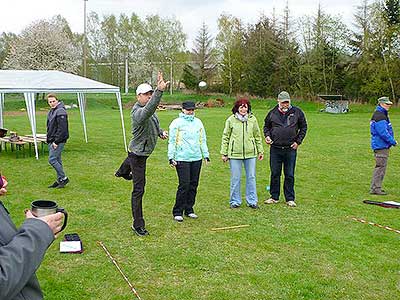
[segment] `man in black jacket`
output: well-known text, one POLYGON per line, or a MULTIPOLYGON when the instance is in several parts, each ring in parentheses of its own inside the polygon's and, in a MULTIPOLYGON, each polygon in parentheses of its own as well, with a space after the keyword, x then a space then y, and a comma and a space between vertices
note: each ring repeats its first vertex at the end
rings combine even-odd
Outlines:
POLYGON ((307 124, 305 116, 302 110, 297 107, 291 106, 289 93, 282 91, 278 96, 278 105, 273 108, 266 116, 264 126, 264 134, 266 143, 270 146, 270 167, 271 171, 270 188, 271 197, 264 202, 267 204, 273 204, 278 202, 280 194, 280 180, 283 165, 284 175, 284 183, 283 188, 287 205, 295 208, 294 175, 298 146, 302 143, 307 131, 307 124))
POLYGON ((51 108, 48 114, 47 119, 47 140, 49 152, 49 163, 55 170, 57 174, 57 180, 48 188, 62 188, 69 182, 69 178, 65 174, 63 167, 61 156, 64 146, 66 142, 69 137, 67 112, 63 103, 58 101, 56 95, 52 94, 48 94, 47 97, 48 103, 51 108))

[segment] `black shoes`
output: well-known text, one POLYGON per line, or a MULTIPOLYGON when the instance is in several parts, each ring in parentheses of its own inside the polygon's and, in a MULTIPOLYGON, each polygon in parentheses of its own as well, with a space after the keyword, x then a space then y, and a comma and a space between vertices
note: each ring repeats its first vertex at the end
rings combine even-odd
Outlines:
POLYGON ((132 224, 131 230, 132 229, 134 233, 135 233, 139 236, 144 236, 149 235, 149 232, 143 227, 134 228, 132 224))
MULTIPOLYGON (((247 206, 253 209, 259 209, 259 206, 256 204, 250 204, 247 206)), ((239 208, 240 206, 239 204, 233 203, 235 204, 230 204, 230 208, 233 209, 239 208)))
POLYGON ((121 177, 125 179, 126 180, 132 180, 132 173, 127 174, 123 174, 118 171, 116 173, 115 171, 115 176, 117 177, 121 177))
POLYGON ((64 188, 66 184, 70 183, 69 182, 69 178, 67 177, 64 179, 59 181, 61 182, 58 183, 58 187, 57 185, 56 188, 64 188))
POLYGON ((253 209, 259 209, 259 206, 256 204, 250 204, 249 207, 253 209))
POLYGON ((48 188, 64 188, 66 184, 70 183, 69 182, 69 178, 67 177, 64 179, 59 181, 55 181, 52 185, 48 186, 48 188))
POLYGON ((48 186, 48 188, 57 188, 59 184, 58 180, 57 182, 56 180, 53 184, 48 186))

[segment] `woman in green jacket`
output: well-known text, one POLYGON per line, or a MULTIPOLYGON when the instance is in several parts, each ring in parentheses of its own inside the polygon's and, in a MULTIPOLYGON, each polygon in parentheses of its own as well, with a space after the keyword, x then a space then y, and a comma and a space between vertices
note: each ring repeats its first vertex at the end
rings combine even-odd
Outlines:
POLYGON ((223 163, 229 160, 231 173, 230 192, 230 208, 238 208, 241 204, 241 179, 242 165, 244 165, 246 176, 246 201, 248 206, 254 209, 258 209, 258 200, 256 188, 256 158, 263 160, 263 150, 261 132, 256 118, 251 112, 251 106, 248 99, 243 98, 236 101, 232 109, 232 114, 226 121, 224 131, 222 137, 221 151, 223 163))

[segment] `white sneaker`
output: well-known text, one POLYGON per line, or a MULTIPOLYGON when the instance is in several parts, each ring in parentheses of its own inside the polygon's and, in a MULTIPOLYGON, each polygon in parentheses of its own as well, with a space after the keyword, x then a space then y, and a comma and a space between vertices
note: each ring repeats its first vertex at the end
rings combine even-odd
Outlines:
POLYGON ((183 220, 184 220, 182 216, 174 216, 174 220, 178 222, 183 222, 183 220))
POLYGON ((287 201, 286 204, 290 207, 296 207, 296 203, 293 201, 287 201))
POLYGON ((188 217, 193 219, 197 219, 198 217, 195 213, 191 213, 187 215, 188 217))
POLYGON ((270 198, 264 201, 265 204, 274 204, 278 203, 278 200, 272 199, 274 198, 270 198))

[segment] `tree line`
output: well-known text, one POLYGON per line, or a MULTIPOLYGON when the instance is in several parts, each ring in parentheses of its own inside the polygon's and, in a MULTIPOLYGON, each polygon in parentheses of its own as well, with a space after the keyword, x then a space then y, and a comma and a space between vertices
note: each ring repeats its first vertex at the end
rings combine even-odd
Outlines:
MULTIPOLYGON (((218 18, 218 33, 213 37, 205 23, 200 27, 190 52, 186 47, 187 38, 179 21, 154 15, 141 18, 133 13, 129 16, 124 14, 100 16, 96 12, 89 13, 87 31, 88 62, 87 77, 123 87, 125 79, 125 69, 128 64, 129 82, 132 87, 143 81, 153 81, 157 69, 162 69, 168 78, 172 72, 174 88, 196 89, 199 81, 207 81, 210 91, 232 94, 248 94, 262 97, 275 96, 281 89, 302 98, 314 98, 320 94, 339 94, 356 101, 372 101, 385 94, 397 103, 400 95, 400 0, 362 0, 355 10, 352 25, 345 24, 339 16, 327 14, 320 6, 315 13, 298 18, 292 16, 287 3, 281 17, 261 15, 255 24, 246 24, 239 18, 225 13, 218 18)), ((82 56, 85 43, 83 35, 72 32, 66 20, 61 16, 56 16, 50 20, 40 20, 28 26, 19 35, 3 32, 0 37, 0 68, 15 69, 55 69, 82 74, 82 56)))

